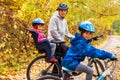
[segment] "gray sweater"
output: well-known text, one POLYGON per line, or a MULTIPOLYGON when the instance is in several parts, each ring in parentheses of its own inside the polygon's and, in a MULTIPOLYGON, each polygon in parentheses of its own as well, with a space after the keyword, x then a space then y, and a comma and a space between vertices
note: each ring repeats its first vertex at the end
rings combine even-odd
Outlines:
POLYGON ((70 38, 75 37, 69 32, 67 23, 65 19, 63 17, 62 19, 58 12, 57 10, 56 13, 55 11, 52 17, 51 17, 48 29, 48 39, 50 40, 61 41, 65 41, 64 38, 66 36, 70 38))

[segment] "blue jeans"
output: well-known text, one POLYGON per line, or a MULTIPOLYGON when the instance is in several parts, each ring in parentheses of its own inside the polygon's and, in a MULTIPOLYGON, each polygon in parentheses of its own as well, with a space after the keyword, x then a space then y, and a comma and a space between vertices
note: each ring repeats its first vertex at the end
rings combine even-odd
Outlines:
POLYGON ((46 39, 36 44, 36 48, 40 51, 45 51, 47 56, 48 61, 50 59, 52 54, 50 42, 46 39))
POLYGON ((86 80, 92 80, 93 70, 91 67, 85 65, 84 66, 81 62, 77 67, 75 71, 79 73, 80 74, 83 72, 87 73, 86 74, 86 80))

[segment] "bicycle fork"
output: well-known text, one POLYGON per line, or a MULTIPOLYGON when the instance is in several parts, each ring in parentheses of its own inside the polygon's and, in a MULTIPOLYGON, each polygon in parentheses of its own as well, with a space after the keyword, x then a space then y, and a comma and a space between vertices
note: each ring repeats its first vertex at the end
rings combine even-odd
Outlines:
MULTIPOLYGON (((110 75, 110 70, 108 69, 104 71, 96 80, 104 80, 107 75, 110 75)), ((112 77, 111 75, 110 77, 112 77)))

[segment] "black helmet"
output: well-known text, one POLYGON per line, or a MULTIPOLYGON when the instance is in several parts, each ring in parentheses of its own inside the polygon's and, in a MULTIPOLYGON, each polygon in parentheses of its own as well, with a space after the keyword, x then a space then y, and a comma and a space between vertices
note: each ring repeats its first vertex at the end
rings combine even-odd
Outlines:
POLYGON ((60 9, 68 10, 68 5, 64 3, 60 3, 58 6, 57 10, 62 10, 60 9))

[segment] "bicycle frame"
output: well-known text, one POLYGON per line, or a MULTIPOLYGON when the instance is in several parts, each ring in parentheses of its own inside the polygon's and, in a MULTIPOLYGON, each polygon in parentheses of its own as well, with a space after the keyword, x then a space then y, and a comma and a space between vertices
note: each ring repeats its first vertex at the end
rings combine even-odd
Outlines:
POLYGON ((102 74, 102 75, 99 76, 96 80, 102 80, 108 75, 110 75, 110 69, 105 70, 102 74))
MULTIPOLYGON (((105 61, 104 59, 105 67, 105 71, 99 76, 98 77, 96 80, 104 80, 105 79, 106 80, 107 75, 108 76, 112 79, 110 80, 114 80, 111 78, 113 77, 112 74, 116 66, 116 61, 112 61, 112 62, 108 67, 108 65, 111 60, 110 59, 106 59, 105 61), (111 67, 112 69, 113 70, 110 69, 111 67)), ((63 80, 71 80, 71 77, 74 76, 73 73, 74 72, 64 67, 62 67, 63 73, 63 80)), ((76 75, 79 75, 77 72, 76 75)), ((93 60, 94 60, 94 59, 93 58, 93 60)))

